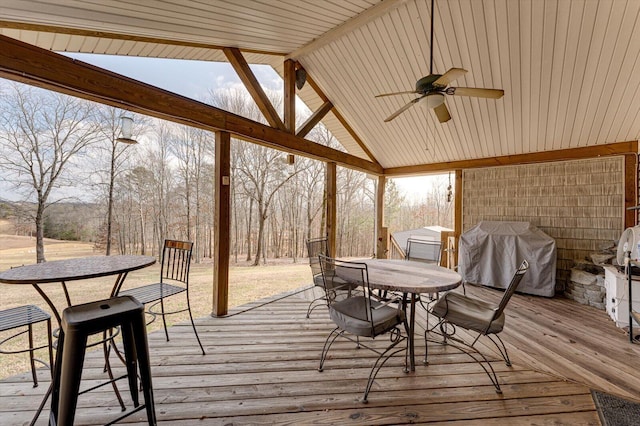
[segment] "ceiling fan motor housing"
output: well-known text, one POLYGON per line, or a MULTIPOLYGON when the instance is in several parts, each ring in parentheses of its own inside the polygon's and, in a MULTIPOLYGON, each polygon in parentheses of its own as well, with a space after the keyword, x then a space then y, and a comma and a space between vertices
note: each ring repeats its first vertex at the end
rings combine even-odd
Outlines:
POLYGON ((420 93, 425 94, 431 91, 440 91, 443 87, 435 86, 432 83, 442 76, 439 74, 430 74, 430 75, 423 77, 416 82, 416 92, 420 93))

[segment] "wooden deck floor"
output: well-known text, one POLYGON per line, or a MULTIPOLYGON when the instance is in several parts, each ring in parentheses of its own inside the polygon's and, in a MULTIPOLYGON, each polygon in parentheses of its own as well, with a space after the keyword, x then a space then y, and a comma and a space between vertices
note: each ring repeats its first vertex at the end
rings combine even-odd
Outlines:
MULTIPOLYGON (((170 330, 171 342, 165 342, 163 334, 156 332, 149 334, 157 416, 161 424, 191 425, 302 424, 446 424, 475 425, 551 424, 600 424, 590 393, 591 387, 629 398, 640 399, 640 346, 629 344, 626 336, 613 325, 604 312, 560 298, 550 299, 516 295, 508 308, 509 317, 504 335, 513 360, 513 368, 497 360, 493 363, 503 387, 503 395, 498 395, 479 366, 451 348, 430 345, 430 365, 424 366, 419 361, 415 374, 402 373, 402 359, 393 359, 380 372, 366 405, 359 402, 373 358, 368 350, 355 350, 349 342, 336 343, 322 373, 317 371, 318 358, 325 338, 332 327, 325 309, 318 309, 306 320, 307 292, 287 297, 226 318, 201 318, 197 323, 208 355, 200 355, 190 327, 178 324, 170 330)), ((0 381, 0 425, 27 424, 47 387, 46 370, 41 370, 41 386, 33 390, 28 373, 0 381)), ((78 424, 102 424, 118 414, 113 393, 106 387, 81 396, 76 419, 78 424)), ((91 353, 85 364, 83 387, 103 379, 101 353, 91 353)), ((496 299, 501 295, 497 291, 472 287, 467 290, 483 298, 496 299)), ((417 338, 417 356, 424 354, 424 343, 417 338)), ((125 422, 144 422, 144 416, 136 414, 125 422)), ((37 424, 46 424, 46 410, 37 424)))

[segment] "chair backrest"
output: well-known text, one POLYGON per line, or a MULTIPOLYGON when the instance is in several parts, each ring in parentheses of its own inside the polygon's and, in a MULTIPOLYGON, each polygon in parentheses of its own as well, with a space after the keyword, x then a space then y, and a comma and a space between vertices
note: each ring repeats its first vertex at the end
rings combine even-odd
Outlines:
POLYGON ((405 260, 417 261, 440 264, 441 254, 441 241, 421 240, 408 238, 407 243, 405 260))
POLYGON ((165 239, 164 244, 161 268, 161 281, 168 280, 178 281, 188 285, 189 275, 193 244, 192 242, 165 239))
POLYGON ((523 260, 522 262, 514 274, 511 281, 509 285, 505 291, 501 300, 494 314, 494 319, 498 318, 501 315, 510 299, 515 292, 524 275, 527 271, 529 267, 529 264, 527 260, 523 260))
POLYGON ((326 237, 321 237, 307 240, 306 245, 307 245, 308 255, 309 261, 313 276, 320 276, 322 273, 320 265, 318 256, 321 254, 326 256, 330 256, 328 249, 328 241, 326 237))
POLYGON ((334 259, 321 254, 319 257, 328 305, 330 309, 336 303, 348 299, 353 299, 354 303, 349 305, 349 311, 348 315, 363 320, 369 321, 373 330, 373 321, 371 309, 371 304, 367 265, 365 263, 344 261, 334 259))

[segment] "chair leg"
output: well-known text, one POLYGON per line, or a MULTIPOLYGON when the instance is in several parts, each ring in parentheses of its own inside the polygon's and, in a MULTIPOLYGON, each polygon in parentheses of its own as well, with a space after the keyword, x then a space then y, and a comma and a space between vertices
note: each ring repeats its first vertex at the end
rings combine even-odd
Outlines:
POLYGON ((494 344, 497 348, 505 362, 508 367, 511 367, 511 363, 506 347, 504 343, 498 335, 487 335, 487 336, 494 344), (497 340, 498 340, 500 344, 493 339, 494 336, 497 340))
POLYGON ((161 313, 164 329, 165 333, 166 341, 169 341, 168 329, 167 326, 165 313, 164 302, 164 298, 161 298, 160 301, 161 309, 161 313))
POLYGON ((403 349, 393 350, 401 341, 406 339, 408 342, 408 338, 402 337, 399 331, 392 336, 392 344, 383 351, 376 360, 370 372, 368 381, 361 402, 368 403, 367 399, 375 378, 380 370, 389 359, 394 355, 404 350, 405 352, 405 366, 407 361, 408 344, 403 349))
POLYGON ((321 296, 311 301, 308 307, 307 313, 306 316, 307 320, 310 316, 311 312, 317 308, 322 306, 323 304, 319 302, 326 300, 324 296, 321 296))
POLYGON ((122 324, 121 329, 125 358, 125 364, 127 371, 127 376, 129 388, 134 407, 139 407, 137 376, 137 357, 134 342, 133 330, 130 324, 122 324))
POLYGON ((149 353, 146 330, 145 319, 145 315, 141 311, 139 320, 132 321, 131 326, 133 333, 135 344, 135 351, 137 355, 138 365, 142 384, 148 423, 150 425, 156 425, 157 422, 155 410, 152 381, 149 357, 149 353))
POLYGON ((61 363, 59 367, 59 395, 57 416, 55 424, 64 425, 72 425, 74 420, 84 360, 87 340, 87 336, 81 333, 70 333, 65 336, 64 345, 68 347, 62 351, 61 363))
POLYGON ((186 295, 187 299, 187 302, 188 312, 193 330, 203 355, 206 355, 205 351, 202 344, 198 334, 192 314, 191 307, 190 305, 188 291, 186 295))
MULTIPOLYGON (((425 331, 425 345, 430 341, 435 343, 447 345, 456 349, 464 353, 475 361, 485 372, 496 389, 496 393, 502 393, 496 373, 491 364, 484 354, 477 350, 474 346, 455 336, 455 328, 453 333, 450 334, 446 332, 446 326, 450 324, 445 321, 439 322, 442 333, 443 341, 429 340, 426 333, 425 331)), ((479 339, 475 338, 474 344, 479 339)))
POLYGON ((29 354, 31 370, 33 382, 33 386, 34 388, 38 386, 38 382, 37 377, 35 363, 34 350, 33 333, 32 324, 28 324, 29 354))
POLYGON ((319 366, 318 371, 321 372, 323 371, 323 366, 326 359, 326 356, 330 348, 333 343, 338 337, 344 333, 343 331, 340 331, 339 327, 335 327, 331 332, 325 341, 322 352, 319 366))

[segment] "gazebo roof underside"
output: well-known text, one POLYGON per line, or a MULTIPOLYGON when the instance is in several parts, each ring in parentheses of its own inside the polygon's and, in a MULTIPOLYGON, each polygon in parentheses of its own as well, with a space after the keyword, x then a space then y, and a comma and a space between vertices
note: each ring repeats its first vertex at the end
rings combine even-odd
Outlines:
POLYGON ((453 67, 468 69, 468 73, 454 82, 453 86, 503 88, 506 95, 499 100, 449 96, 445 99, 453 120, 440 124, 431 110, 417 105, 387 124, 384 119, 416 96, 375 97, 379 93, 412 90, 418 79, 429 74, 431 0, 354 0, 342 1, 306 0, 258 1, 213 0, 205 2, 178 0, 143 2, 131 0, 74 1, 46 0, 31 1, 7 0, 0 12, 0 34, 52 51, 216 61, 227 61, 223 47, 239 48, 248 63, 271 65, 282 76, 284 59, 296 60, 307 72, 312 81, 296 93, 314 111, 329 100, 334 108, 321 120, 351 155, 379 164, 387 173, 399 175, 452 168, 467 164, 493 165, 488 158, 546 158, 543 153, 613 146, 624 152, 640 133, 640 2, 636 0, 595 1, 465 0, 436 0, 433 55, 434 72, 440 74, 453 67))

